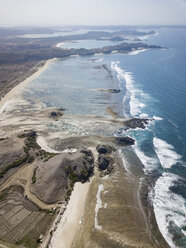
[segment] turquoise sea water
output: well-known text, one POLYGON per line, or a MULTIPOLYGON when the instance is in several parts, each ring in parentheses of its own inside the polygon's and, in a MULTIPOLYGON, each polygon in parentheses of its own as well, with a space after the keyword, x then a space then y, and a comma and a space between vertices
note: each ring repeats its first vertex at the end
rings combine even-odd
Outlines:
POLYGON ((97 48, 101 48, 105 46, 112 46, 122 43, 117 41, 101 40, 88 40, 90 41, 84 40, 78 40, 80 41, 69 42, 59 43, 59 47, 63 48, 67 48, 69 49, 73 48, 78 49, 83 48, 88 49, 97 48))
MULTIPOLYGON (((149 199, 152 201, 157 222, 160 230, 171 247, 186 247, 186 130, 186 48, 185 44, 186 38, 186 29, 160 29, 155 31, 160 34, 147 38, 146 43, 160 45, 167 49, 150 50, 135 54, 115 54, 81 57, 75 57, 62 60, 56 61, 39 77, 29 85, 29 89, 25 95, 26 99, 32 101, 38 99, 49 107, 65 107, 67 115, 82 116, 93 116, 109 118, 108 108, 111 108, 123 117, 145 117, 154 119, 145 130, 126 131, 122 128, 114 130, 109 130, 106 135, 130 135, 136 139, 136 143, 133 149, 143 164, 145 173, 156 177, 156 182, 149 195, 149 199), (110 94, 102 89, 119 89, 122 91, 117 94, 110 94)), ((75 126, 82 134, 86 128, 90 133, 91 127, 83 126, 79 124, 75 126)), ((87 46, 92 46, 92 41, 84 41, 81 45, 87 46)), ((99 41, 95 41, 95 47, 97 47, 99 41)), ((62 129, 65 123, 61 123, 62 129)))

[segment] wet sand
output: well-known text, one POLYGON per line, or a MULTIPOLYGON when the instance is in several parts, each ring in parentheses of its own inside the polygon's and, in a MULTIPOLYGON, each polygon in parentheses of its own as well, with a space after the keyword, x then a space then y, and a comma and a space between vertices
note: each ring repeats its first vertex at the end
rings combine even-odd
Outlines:
POLYGON ((21 90, 30 82, 36 78, 44 72, 48 67, 51 63, 53 61, 57 59, 50 59, 45 62, 44 66, 40 67, 38 71, 37 71, 29 77, 27 78, 12 89, 1 99, 0 104, 0 112, 1 114, 6 106, 7 102, 7 101, 11 99, 15 94, 20 93, 21 90))
POLYGON ((72 246, 73 248, 86 247, 92 248, 101 247, 105 248, 110 247, 141 247, 145 248, 149 247, 160 248, 164 248, 169 247, 166 243, 159 231, 154 217, 151 208, 147 203, 147 185, 140 180, 140 177, 129 174, 124 168, 122 162, 118 159, 113 172, 109 175, 104 177, 100 177, 98 172, 90 187, 85 208, 85 214, 82 220, 82 223, 77 233, 72 246))
MULTIPOLYGON (((164 248, 169 247, 164 240, 158 229, 151 206, 147 202, 148 185, 139 180, 143 173, 138 169, 133 168, 136 173, 131 174, 124 169, 122 161, 117 158, 113 172, 109 175, 105 177, 101 177, 99 172, 95 170, 95 175, 91 182, 86 184, 76 183, 69 202, 58 226, 52 237, 50 248, 90 247, 94 248, 99 247, 141 247, 148 248, 146 247, 164 248)), ((16 94, 23 90, 26 85, 42 73, 50 64, 53 60, 48 60, 38 71, 11 90, 0 102, 0 112, 2 113, 8 101, 16 94)), ((71 137, 62 142, 61 147, 57 146, 58 150, 71 148, 72 143, 74 147, 81 145, 86 146, 91 146, 95 147, 100 141, 106 141, 105 137, 94 138, 86 137, 71 137)), ((49 152, 58 152, 51 148, 47 144, 44 139, 40 138, 39 143, 43 149, 49 152)), ((115 113, 112 112, 112 116, 116 118, 115 113)))

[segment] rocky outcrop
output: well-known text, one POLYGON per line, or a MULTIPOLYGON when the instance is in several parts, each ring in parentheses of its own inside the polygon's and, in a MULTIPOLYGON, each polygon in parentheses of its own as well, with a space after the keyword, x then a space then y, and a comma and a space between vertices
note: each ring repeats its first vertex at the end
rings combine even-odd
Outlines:
POLYGON ((110 146, 111 145, 98 145, 96 148, 97 152, 99 153, 98 160, 98 168, 100 171, 104 171, 104 174, 108 174, 111 173, 112 170, 114 166, 113 167, 114 163, 114 160, 111 154, 113 150, 114 152, 115 150, 115 148, 110 146))
POLYGON ((123 146, 134 145, 135 144, 135 140, 132 138, 127 136, 125 137, 115 137, 115 138, 114 142, 118 145, 123 146))
POLYGON ((54 111, 53 111, 50 113, 51 117, 57 117, 59 115, 54 111))
POLYGON ((86 155, 87 156, 88 156, 92 157, 93 155, 91 150, 89 149, 84 148, 80 150, 80 152, 86 155))
POLYGON ((107 169, 108 166, 110 162, 110 160, 108 156, 100 155, 98 159, 98 166, 100 170, 104 170, 107 169))
POLYGON ((107 90, 111 93, 120 93, 120 90, 118 89, 109 89, 107 90))
POLYGON ((140 128, 145 129, 146 125, 149 123, 150 119, 144 118, 134 118, 126 121, 124 121, 124 125, 128 127, 129 128, 135 129, 136 128, 140 128))
POLYGON ((96 148, 96 149, 100 155, 101 154, 111 153, 114 148, 110 147, 112 146, 106 145, 98 145, 96 148))
POLYGON ((79 152, 71 154, 67 153, 60 154, 43 163, 38 166, 36 175, 35 176, 35 183, 31 185, 31 191, 41 200, 47 203, 54 203, 62 199, 67 196, 68 199, 69 197, 74 185, 74 183, 80 181, 84 183, 93 175, 94 161, 93 153, 89 150, 83 149, 86 153, 79 152))
POLYGON ((63 114, 64 110, 62 109, 63 110, 60 109, 56 111, 52 111, 50 114, 50 117, 57 118, 61 117, 62 115, 63 117, 64 112, 63 114))
POLYGON ((37 134, 36 131, 32 130, 30 131, 25 132, 18 134, 19 139, 20 138, 26 138, 24 137, 32 138, 36 138, 37 134))
POLYGON ((84 154, 79 157, 79 158, 72 161, 72 160, 65 159, 64 164, 65 162, 65 172, 67 176, 72 182, 73 183, 78 182, 76 181, 86 182, 92 174, 93 172, 94 157, 91 151, 92 150, 84 149, 80 152, 84 154))
POLYGON ((98 167, 100 171, 104 171, 104 174, 110 174, 112 170, 114 167, 114 160, 110 155, 106 154, 107 155, 103 154, 100 154, 98 158, 98 167))

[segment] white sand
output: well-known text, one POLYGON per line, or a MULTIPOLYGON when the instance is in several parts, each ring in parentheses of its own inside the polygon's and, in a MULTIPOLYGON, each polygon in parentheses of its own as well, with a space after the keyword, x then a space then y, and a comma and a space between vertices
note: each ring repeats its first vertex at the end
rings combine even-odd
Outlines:
POLYGON ((29 77, 27 78, 12 89, 1 99, 0 104, 0 112, 2 112, 6 105, 6 102, 12 98, 15 94, 20 93, 21 90, 30 82, 36 78, 44 72, 48 67, 52 61, 56 60, 56 58, 54 59, 47 60, 45 64, 43 65, 45 66, 40 67, 38 71, 33 74, 29 77))
POLYGON ((95 229, 100 230, 102 230, 102 225, 101 227, 98 223, 98 218, 97 218, 99 210, 99 209, 103 207, 101 197, 101 193, 104 189, 104 187, 101 183, 101 186, 100 184, 98 188, 97 197, 96 195, 97 200, 95 208, 95 221, 94 225, 95 229))
POLYGON ((38 136, 36 140, 37 144, 41 147, 41 149, 46 151, 46 152, 59 154, 62 153, 66 153, 73 154, 77 152, 77 149, 76 148, 72 148, 66 149, 62 151, 58 151, 53 149, 49 147, 44 137, 40 136, 38 136))
POLYGON ((57 154, 62 152, 58 151, 57 151, 49 147, 44 137, 40 136, 38 136, 36 141, 39 146, 44 150, 50 153, 56 153, 57 154))
POLYGON ((53 234, 49 248, 70 248, 72 244, 74 238, 79 226, 81 223, 81 216, 83 215, 87 194, 89 189, 90 183, 85 183, 83 184, 79 182, 75 184, 70 200, 59 224, 56 230, 53 234))

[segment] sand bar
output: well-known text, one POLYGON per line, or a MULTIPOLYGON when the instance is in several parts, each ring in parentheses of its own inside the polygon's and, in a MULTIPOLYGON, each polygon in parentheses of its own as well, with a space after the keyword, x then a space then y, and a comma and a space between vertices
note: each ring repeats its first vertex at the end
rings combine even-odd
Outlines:
POLYGON ((36 78, 44 72, 48 67, 51 63, 53 61, 57 59, 55 58, 53 59, 47 60, 44 65, 45 66, 40 67, 38 71, 37 71, 33 74, 20 83, 12 89, 1 99, 0 104, 0 112, 1 114, 6 106, 6 102, 11 99, 14 95, 18 93, 30 82, 36 78))
POLYGON ((36 141, 39 146, 44 150, 47 152, 52 153, 56 153, 57 154, 61 153, 61 151, 57 151, 49 147, 44 137, 40 136, 38 136, 36 141))

